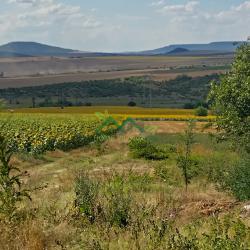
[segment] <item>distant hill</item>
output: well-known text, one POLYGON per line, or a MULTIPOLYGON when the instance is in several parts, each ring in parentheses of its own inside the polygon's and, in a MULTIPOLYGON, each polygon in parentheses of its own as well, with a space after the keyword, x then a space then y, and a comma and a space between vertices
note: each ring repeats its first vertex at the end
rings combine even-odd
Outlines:
POLYGON ((223 54, 230 53, 234 53, 237 47, 244 43, 241 41, 232 41, 230 42, 214 42, 207 44, 183 44, 171 45, 156 49, 152 50, 137 52, 116 53, 94 52, 88 52, 69 49, 62 48, 39 43, 35 42, 11 42, 4 45, 0 46, 0 57, 9 57, 32 56, 64 56, 68 57, 99 56, 113 56, 126 55, 130 56, 135 55, 195 55, 223 54))
POLYGON ((1 51, 0 52, 0 57, 27 57, 28 55, 16 53, 15 52, 1 51))
POLYGON ((189 50, 184 48, 176 48, 171 51, 166 54, 170 54, 169 55, 181 54, 189 52, 189 50))
POLYGON ((0 46, 0 55, 10 55, 14 56, 18 55, 35 56, 55 56, 66 55, 77 52, 77 51, 72 50, 70 49, 66 49, 58 47, 52 46, 47 45, 34 42, 13 42, 0 46))
POLYGON ((94 56, 111 56, 120 55, 117 53, 93 52, 88 52, 69 49, 62 48, 39 43, 35 42, 11 42, 4 45, 0 46, 0 57, 16 57, 25 56, 23 57, 30 56, 60 56, 73 57, 94 56))
POLYGON ((179 50, 181 49, 188 50, 190 55, 192 51, 194 54, 198 54, 197 52, 201 53, 202 54, 207 54, 212 53, 210 54, 221 53, 234 53, 237 48, 238 47, 244 43, 245 42, 239 41, 230 41, 228 42, 214 42, 207 44, 183 44, 171 45, 152 50, 144 51, 143 51, 138 54, 145 55, 159 55, 171 53, 177 49, 179 50))

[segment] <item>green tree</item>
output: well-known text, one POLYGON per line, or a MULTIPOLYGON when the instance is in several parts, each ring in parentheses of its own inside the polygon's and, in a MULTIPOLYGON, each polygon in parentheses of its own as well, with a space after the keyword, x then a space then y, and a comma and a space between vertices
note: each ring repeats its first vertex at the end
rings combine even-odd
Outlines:
POLYGON ((214 109, 217 115, 217 122, 218 128, 226 138, 232 138, 236 145, 238 145, 250 152, 250 44, 246 43, 240 47, 237 51, 231 70, 226 74, 222 76, 219 82, 213 82, 209 96, 209 99, 212 103, 214 109))
POLYGON ((195 115, 198 116, 204 116, 202 117, 207 116, 208 116, 208 111, 205 107, 201 106, 199 106, 195 111, 195 115))
POLYGON ((194 137, 195 137, 194 132, 195 124, 193 120, 190 120, 187 124, 187 128, 185 131, 184 137, 183 138, 184 146, 183 150, 180 151, 177 160, 177 166, 181 169, 185 182, 185 187, 187 192, 188 184, 190 184, 192 178, 197 175, 197 171, 196 171, 198 163, 197 162, 192 156, 192 146, 195 142, 194 137))

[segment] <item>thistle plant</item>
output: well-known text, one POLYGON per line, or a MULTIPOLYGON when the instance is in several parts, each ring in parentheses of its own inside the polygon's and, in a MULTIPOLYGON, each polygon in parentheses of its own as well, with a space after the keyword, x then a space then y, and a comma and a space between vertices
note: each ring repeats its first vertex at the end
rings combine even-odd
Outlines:
POLYGON ((4 215, 9 218, 13 218, 15 214, 17 207, 17 203, 22 201, 24 197, 31 199, 29 194, 30 190, 22 189, 22 185, 21 178, 27 176, 27 172, 22 172, 17 168, 11 165, 10 162, 12 155, 12 150, 8 147, 8 143, 4 136, 0 135, 0 214, 4 215))

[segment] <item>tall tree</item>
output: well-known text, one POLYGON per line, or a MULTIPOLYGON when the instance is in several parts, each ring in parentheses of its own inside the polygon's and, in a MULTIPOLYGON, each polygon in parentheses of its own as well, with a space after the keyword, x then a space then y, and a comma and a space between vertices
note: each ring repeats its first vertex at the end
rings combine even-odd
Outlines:
POLYGON ((217 123, 218 127, 222 132, 222 134, 228 138, 232 138, 236 145, 238 145, 243 148, 250 152, 250 43, 246 43, 238 49, 231 69, 226 75, 222 76, 219 82, 213 82, 209 97, 217 114, 217 123))

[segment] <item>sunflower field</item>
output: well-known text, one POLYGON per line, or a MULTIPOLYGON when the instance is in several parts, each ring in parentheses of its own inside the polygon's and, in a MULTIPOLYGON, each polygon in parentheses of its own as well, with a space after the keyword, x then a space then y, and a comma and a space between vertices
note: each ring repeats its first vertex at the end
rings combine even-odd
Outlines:
MULTIPOLYGON (((9 141, 10 146, 14 151, 35 154, 40 154, 46 151, 52 151, 56 149, 65 151, 86 145, 94 141, 98 135, 96 134, 97 128, 101 125, 101 121, 94 117, 84 117, 80 115, 69 115, 35 114, 0 114, 0 128, 1 132, 9 141)), ((107 129, 105 133, 112 133, 111 129, 107 129)))

